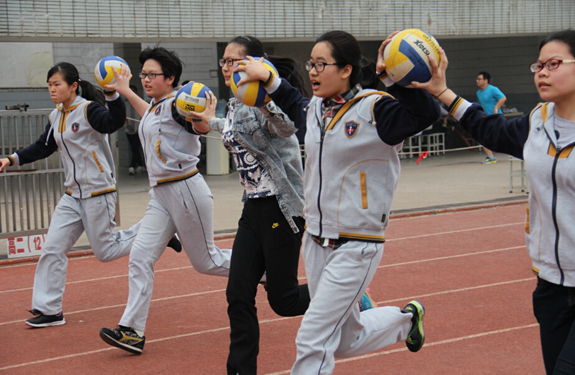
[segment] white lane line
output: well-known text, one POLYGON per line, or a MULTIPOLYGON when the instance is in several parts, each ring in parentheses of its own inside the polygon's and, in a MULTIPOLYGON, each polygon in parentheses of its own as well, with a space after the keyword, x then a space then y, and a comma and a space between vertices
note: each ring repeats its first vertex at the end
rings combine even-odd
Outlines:
MULTIPOLYGON (((107 280, 118 278, 128 277, 128 274, 121 274, 123 275, 118 275, 98 278, 88 279, 68 282, 64 285, 78 284, 88 282, 93 282, 107 280)), ((157 270, 154 272, 157 273, 166 272, 193 268, 191 265, 187 266, 167 269, 157 270)), ((0 294, 4 293, 31 290, 34 288, 32 287, 25 288, 15 289, 0 291, 0 294)))
MULTIPOLYGON (((39 360, 25 363, 8 366, 0 368, 0 371, 44 363, 88 355, 95 354, 107 351, 117 349, 117 348, 112 347, 101 349, 84 352, 39 360)), ((188 337, 212 333, 229 330, 229 326, 223 327, 214 329, 172 336, 146 341, 149 344, 169 340, 188 337)), ((260 321, 260 324, 270 323, 285 320, 297 318, 298 317, 283 317, 281 318, 264 320, 260 321)))
POLYGON ((522 249, 526 248, 526 245, 520 245, 522 246, 517 246, 505 248, 489 250, 482 251, 448 256, 442 257, 423 259, 414 261, 404 262, 378 266, 378 269, 382 268, 386 268, 407 265, 412 264, 416 264, 434 261, 452 259, 463 257, 473 256, 486 254, 499 252, 511 250, 522 249))
MULTIPOLYGON (((481 255, 483 254, 524 248, 526 246, 519 246, 515 247, 512 247, 465 254, 460 254, 452 256, 424 259, 416 261, 398 263, 380 266, 377 268, 385 268, 411 264, 415 264, 433 261, 443 260, 469 256, 481 255)), ((217 290, 183 295, 154 299, 153 298, 152 302, 160 301, 164 300, 196 296, 211 293, 215 293, 225 291, 225 289, 221 289, 217 290)), ((126 304, 122 304, 118 305, 113 305, 66 313, 67 315, 85 312, 95 311, 126 306, 126 304)), ((72 283, 103 280, 118 277, 124 277, 128 275, 122 275, 120 276, 115 276, 107 278, 86 280, 72 283)), ((165 272, 180 269, 193 268, 190 266, 178 268, 161 270, 156 272, 165 272)), ((21 319, 16 321, 2 322, 1 321, 0 326, 10 324, 23 322, 21 319)), ((24 288, 26 289, 10 290, 13 291, 19 291, 33 289, 31 288, 24 288)), ((306 280, 306 277, 299 277, 298 280, 306 280)), ((530 278, 528 279, 517 280, 519 281, 533 280, 530 278)), ((498 284, 490 284, 483 287, 487 287, 493 285, 500 285, 498 284)), ((444 293, 445 292, 440 292, 432 295, 444 293)), ((395 301, 400 301, 404 299, 392 300, 395 301)), ((268 301, 263 301, 260 303, 265 303, 268 301)), ((510 282, 505 282, 502 284, 509 283, 510 282)), ((10 291, 5 291, 2 293, 9 292, 10 291)), ((385 302, 377 302, 381 304, 385 302)), ((411 297, 412 299, 417 297, 411 297)))
MULTIPOLYGON (((516 330, 537 327, 537 323, 528 325, 486 332, 455 338, 438 341, 424 344, 426 347, 442 345, 454 342, 476 338, 496 334, 504 333, 516 330)), ((0 368, 0 371, 50 362, 65 359, 100 353, 106 351, 116 349, 112 347, 102 349, 51 358, 8 366, 0 368)), ((229 330, 229 326, 209 330, 194 332, 157 339, 149 340, 148 344, 169 340, 194 336, 229 330)), ((392 350, 369 354, 347 359, 337 360, 336 363, 340 363, 359 360, 382 355, 390 354, 407 350, 406 347, 392 350)), ((264 324, 299 318, 302 317, 283 317, 282 318, 263 320, 259 324, 264 324)), ((290 370, 268 374, 266 375, 272 375, 289 374, 290 370)), ((475 289, 480 287, 460 289, 452 292, 475 289)), ((500 285, 505 283, 488 284, 488 286, 500 285)), ((441 293, 436 293, 424 296, 436 295, 441 293)), ((403 300, 412 298, 412 297, 401 299, 403 300)), ((514 281, 523 281, 526 279, 514 281)))
MULTIPOLYGON (((501 334, 514 331, 538 327, 538 323, 492 331, 491 331, 465 336, 428 343, 425 343, 424 348, 435 346, 448 344, 465 340, 473 339, 492 335, 501 334)), ((346 359, 336 360, 335 363, 342 363, 361 360, 401 352, 408 351, 406 347, 385 351, 373 353, 346 359)), ((283 371, 265 374, 268 375, 278 375, 289 374, 292 369, 283 371)))
POLYGON ((482 227, 463 229, 455 230, 451 231, 441 232, 411 236, 398 238, 394 238, 386 239, 386 242, 422 238, 433 236, 437 236, 441 235, 459 233, 471 231, 484 230, 489 229, 500 228, 508 226, 512 226, 522 224, 520 225, 525 225, 525 222, 517 222, 515 223, 511 223, 482 227))
MULTIPOLYGON (((473 255, 478 255, 482 253, 486 253, 509 250, 519 248, 524 248, 525 245, 521 246, 499 249, 489 250, 482 252, 455 255, 455 256, 426 259, 418 261, 399 263, 388 265, 379 266, 378 268, 392 267, 401 265, 414 264, 424 262, 454 258, 473 255)), ((391 239, 387 240, 386 242, 427 237, 445 234, 459 233, 464 231, 486 229, 491 229, 493 228, 511 225, 524 224, 522 223, 515 223, 511 224, 508 224, 496 226, 477 228, 466 230, 453 231, 407 237, 391 239)), ((119 275, 107 277, 82 280, 76 281, 66 282, 66 285, 79 284, 79 283, 92 282, 117 278, 127 277, 128 273, 123 275, 119 275)), ((0 291, 0 294, 12 292, 24 291, 33 289, 31 286, 26 288, 22 288, 0 291)), ((157 273, 178 270, 194 268, 191 266, 181 267, 154 271, 157 273)))
POLYGON ((393 302, 403 301, 423 298, 454 293, 464 292, 474 290, 505 285, 516 283, 531 281, 535 281, 537 277, 533 276, 533 277, 521 279, 507 281, 489 284, 482 285, 471 287, 449 290, 445 291, 432 293, 413 296, 409 297, 405 297, 377 302, 375 302, 379 305, 386 305, 393 302))
MULTIPOLYGON (((217 289, 219 290, 214 290, 202 292, 193 293, 184 295, 179 295, 175 296, 152 299, 151 302, 163 301, 182 298, 191 297, 216 293, 225 292, 225 289, 217 289)), ((109 309, 121 307, 125 307, 126 303, 120 304, 114 305, 104 306, 82 310, 68 312, 64 315, 71 315, 76 314, 96 311, 109 309)), ((18 321, 1 322, 0 326, 5 325, 17 323, 23 323, 25 320, 16 320, 18 321)))

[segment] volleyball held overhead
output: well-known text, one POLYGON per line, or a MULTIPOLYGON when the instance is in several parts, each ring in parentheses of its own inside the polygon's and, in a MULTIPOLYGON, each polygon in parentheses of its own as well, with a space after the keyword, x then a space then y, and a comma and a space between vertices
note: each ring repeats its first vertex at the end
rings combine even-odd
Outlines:
POLYGON ((402 31, 392 38, 392 41, 384 48, 384 62, 386 65, 386 72, 392 80, 402 86, 408 86, 412 81, 421 82, 426 82, 431 79, 432 69, 429 59, 433 59, 439 64, 440 59, 439 52, 440 46, 433 36, 418 29, 408 29, 402 31))
POLYGON ((121 58, 117 56, 108 56, 101 59, 96 65, 94 72, 95 78, 99 86, 103 88, 107 85, 115 84, 116 80, 114 71, 112 67, 116 67, 120 74, 122 71, 122 66, 128 69, 129 74, 130 72, 130 68, 126 61, 121 58))

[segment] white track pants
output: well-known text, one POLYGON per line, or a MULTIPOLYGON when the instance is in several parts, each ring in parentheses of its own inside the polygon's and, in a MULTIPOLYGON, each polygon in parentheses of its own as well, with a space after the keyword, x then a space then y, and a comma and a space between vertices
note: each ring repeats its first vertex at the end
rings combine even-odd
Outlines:
POLYGON ((176 232, 193 267, 199 272, 212 275, 228 276, 231 257, 231 249, 223 250, 214 246, 213 233, 213 197, 203 177, 199 174, 187 179, 156 186, 150 191, 151 199, 149 203, 131 253, 129 267, 129 294, 127 306, 120 321, 120 325, 144 331, 152 296, 155 264, 164 251, 169 240, 176 232))
POLYGON ((90 244, 97 259, 103 262, 114 260, 129 254, 140 224, 136 224, 127 230, 115 233, 116 222, 114 222, 116 202, 116 192, 83 199, 78 199, 65 194, 60 200, 55 209, 48 231, 42 253, 36 269, 32 300, 32 308, 40 311, 46 315, 54 315, 62 311, 62 301, 65 285, 68 259, 66 255, 81 235, 85 231, 90 244))
POLYGON ((381 307, 365 311, 360 313, 358 302, 373 278, 383 254, 383 244, 354 241, 347 242, 336 250, 321 247, 308 235, 304 235, 302 249, 311 300, 310 305, 304 316, 296 338, 297 358, 292 369, 292 374, 304 375, 315 374, 330 374, 334 371, 335 357, 344 358, 365 354, 406 339, 411 327, 412 314, 405 314, 397 307, 381 307))

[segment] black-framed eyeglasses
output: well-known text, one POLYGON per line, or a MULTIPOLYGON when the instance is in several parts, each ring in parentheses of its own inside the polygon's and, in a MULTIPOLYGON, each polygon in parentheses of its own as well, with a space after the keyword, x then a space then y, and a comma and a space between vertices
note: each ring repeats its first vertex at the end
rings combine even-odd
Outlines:
POLYGON ((235 62, 244 60, 246 59, 233 59, 230 58, 226 59, 220 59, 219 62, 220 67, 224 67, 225 64, 227 67, 231 67, 233 66, 235 62))
POLYGON ((538 62, 534 63, 529 66, 532 73, 536 73, 540 71, 545 67, 549 71, 558 69, 561 64, 564 63, 571 63, 575 62, 575 60, 574 60, 551 59, 543 63, 538 62))
POLYGON ((315 68, 316 72, 319 73, 323 72, 326 66, 331 65, 339 65, 336 63, 331 63, 319 62, 313 63, 309 60, 305 62, 304 66, 306 70, 306 71, 310 72, 311 70, 315 68))
POLYGON ((162 76, 166 74, 162 73, 146 73, 140 72, 138 76, 142 79, 149 78, 150 80, 154 80, 157 76, 162 76))

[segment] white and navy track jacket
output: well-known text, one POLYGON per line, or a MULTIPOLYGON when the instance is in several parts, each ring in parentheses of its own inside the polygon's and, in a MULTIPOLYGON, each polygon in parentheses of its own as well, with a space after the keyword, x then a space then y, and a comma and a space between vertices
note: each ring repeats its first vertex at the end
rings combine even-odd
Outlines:
POLYGON ((494 151, 506 153, 524 160, 530 187, 529 204, 526 221, 526 244, 532 260, 533 270, 539 277, 554 284, 575 287, 575 154, 574 150, 575 143, 561 149, 557 147, 557 139, 554 125, 555 115, 553 103, 541 103, 530 114, 508 121, 501 115, 486 115, 479 105, 470 103, 458 97, 451 106, 450 111, 477 141, 494 151))
POLYGON ((45 131, 36 142, 25 148, 17 151, 9 157, 14 165, 22 165, 46 158, 59 149, 65 172, 65 181, 66 193, 76 198, 83 199, 115 191, 114 164, 107 134, 113 133, 124 125, 126 117, 125 103, 117 93, 106 98, 109 110, 99 104, 77 96, 71 106, 65 110, 59 105, 49 116, 49 122, 46 126, 45 131))
POLYGON ((404 139, 421 131, 438 119, 440 113, 438 105, 429 93, 423 90, 407 89, 393 84, 389 92, 399 95, 399 100, 389 94, 372 90, 363 90, 339 109, 323 134, 321 130, 322 118, 321 106, 322 98, 315 97, 310 100, 284 80, 275 79, 268 89, 274 102, 293 120, 297 127, 307 126, 305 142, 306 148, 306 165, 304 178, 305 212, 308 233, 323 238, 383 242, 392 200, 400 173, 399 153, 404 139))
POLYGON ((197 165, 199 158, 201 147, 199 136, 192 124, 184 119, 175 109, 174 99, 177 92, 173 92, 157 102, 153 99, 140 122, 139 135, 143 150, 151 188, 163 183, 186 179, 198 173, 197 165))

